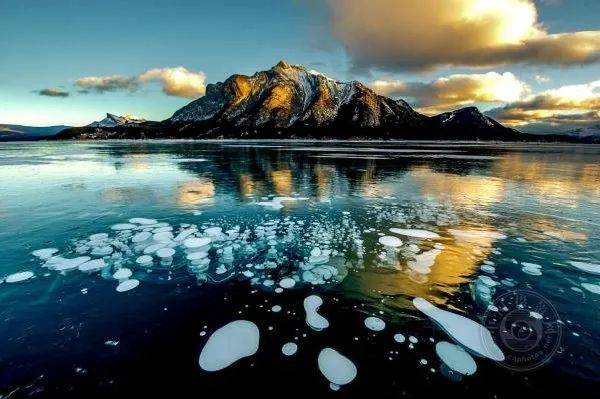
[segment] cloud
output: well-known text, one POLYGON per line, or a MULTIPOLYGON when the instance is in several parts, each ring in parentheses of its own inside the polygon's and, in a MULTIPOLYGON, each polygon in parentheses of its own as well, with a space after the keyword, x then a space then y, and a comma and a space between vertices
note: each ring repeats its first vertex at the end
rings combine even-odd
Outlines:
POLYGON ((507 72, 501 74, 496 72, 489 72, 482 74, 454 74, 428 82, 405 82, 394 80, 376 80, 369 85, 378 93, 388 96, 399 96, 411 98, 414 105, 422 112, 433 114, 474 103, 489 102, 512 102, 521 99, 529 90, 528 86, 517 78, 513 73, 507 72))
POLYGON ((139 84, 137 77, 128 77, 121 75, 113 75, 111 76, 90 76, 81 78, 76 80, 75 84, 83 90, 81 91, 94 91, 100 93, 125 90, 130 91, 138 90, 139 84))
POLYGON ((496 108, 487 112, 488 115, 504 123, 516 126, 542 122, 553 124, 558 124, 567 122, 574 123, 600 122, 598 116, 600 112, 600 80, 583 84, 562 86, 556 89, 547 90, 527 97, 521 100, 510 103, 502 107, 496 108))
POLYGON ((600 31, 582 31, 550 34, 539 22, 536 7, 533 0, 362 0, 325 0, 329 8, 333 33, 345 46, 353 61, 354 67, 360 69, 374 68, 388 70, 406 69, 411 70, 430 70, 446 66, 486 67, 516 63, 565 65, 575 65, 591 63, 600 59, 600 31))
POLYGON ((164 92, 169 95, 188 98, 192 99, 197 98, 205 94, 205 84, 206 76, 202 71, 196 72, 192 72, 181 66, 180 67, 153 69, 149 70, 139 75, 138 80, 142 82, 157 80, 162 83, 164 92))
POLYGON ((60 88, 52 87, 51 88, 47 88, 36 91, 34 92, 42 96, 55 97, 63 98, 67 97, 71 94, 70 93, 60 88))
POLYGON ((91 91, 99 93, 118 91, 127 91, 132 92, 138 90, 141 85, 153 81, 157 81, 161 83, 163 92, 169 95, 193 99, 204 95, 206 75, 201 71, 195 72, 187 70, 184 66, 175 67, 157 68, 149 70, 134 76, 113 75, 109 76, 91 76, 80 78, 75 81, 75 85, 80 88, 79 92, 83 94, 87 93, 91 91))

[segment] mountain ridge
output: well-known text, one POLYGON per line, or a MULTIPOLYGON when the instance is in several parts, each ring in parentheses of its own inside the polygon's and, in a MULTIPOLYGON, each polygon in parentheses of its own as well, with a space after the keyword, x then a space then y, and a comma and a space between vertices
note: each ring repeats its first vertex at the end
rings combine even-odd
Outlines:
POLYGON ((304 67, 280 61, 270 69, 249 75, 234 74, 222 82, 207 84, 205 95, 185 105, 164 121, 125 123, 108 126, 89 125, 84 127, 68 129, 59 133, 56 139, 150 139, 154 138, 221 139, 355 139, 487 140, 510 141, 557 139, 553 136, 541 137, 523 133, 505 126, 483 114, 476 107, 467 107, 430 117, 415 111, 406 101, 382 96, 358 81, 341 82, 304 67))

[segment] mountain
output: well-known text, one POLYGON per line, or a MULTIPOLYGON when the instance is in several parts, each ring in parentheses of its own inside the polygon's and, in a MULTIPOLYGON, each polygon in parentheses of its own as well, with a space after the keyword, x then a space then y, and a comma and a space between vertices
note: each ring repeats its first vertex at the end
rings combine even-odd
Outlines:
POLYGON ((426 126, 428 118, 416 112, 405 101, 397 101, 379 95, 359 82, 338 82, 321 74, 298 65, 291 65, 281 61, 270 70, 258 72, 252 76, 234 75, 224 81, 207 86, 206 95, 175 112, 168 122, 186 129, 198 123, 210 122, 207 130, 212 134, 239 137, 252 137, 264 135, 277 136, 283 135, 306 136, 326 131, 327 136, 342 138, 375 130, 388 137, 398 130, 416 131, 426 126))
POLYGON ((99 121, 94 122, 86 126, 93 127, 99 127, 110 128, 118 126, 137 124, 147 122, 145 119, 136 117, 129 115, 120 116, 108 113, 107 113, 105 118, 99 121))
POLYGON ((0 141, 22 141, 43 139, 54 135, 63 130, 69 128, 69 126, 58 125, 56 126, 36 127, 10 124, 0 124, 0 141))
POLYGON ((435 127, 438 134, 446 138, 453 138, 458 134, 469 137, 469 139, 492 140, 501 138, 508 139, 517 139, 524 135, 513 129, 508 128, 491 118, 483 114, 475 107, 466 107, 454 111, 442 113, 431 118, 432 123, 435 127))
POLYGON ((62 139, 155 138, 235 138, 258 139, 278 138, 357 139, 390 139, 523 140, 531 137, 505 127, 471 107, 431 117, 416 112, 404 100, 395 100, 378 94, 359 82, 341 82, 299 65, 293 65, 281 61, 269 70, 258 72, 250 76, 236 74, 221 82, 207 85, 206 94, 175 112, 171 118, 161 122, 146 122, 135 120, 119 123, 113 115, 108 114, 105 120, 84 127, 65 130, 56 137, 62 139))

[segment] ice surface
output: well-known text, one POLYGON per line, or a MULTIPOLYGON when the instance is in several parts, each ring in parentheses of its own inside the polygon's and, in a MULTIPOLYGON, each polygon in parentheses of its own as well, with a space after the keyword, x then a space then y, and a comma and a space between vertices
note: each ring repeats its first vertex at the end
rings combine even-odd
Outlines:
POLYGON ((443 341, 437 343, 435 349, 437 354, 444 363, 451 369, 463 375, 474 375, 477 369, 477 366, 472 356, 459 346, 448 342, 443 341))
POLYGON ((462 345, 480 356, 487 357, 493 360, 500 361, 504 361, 504 355, 501 350, 495 343, 489 331, 482 325, 466 317, 447 311, 438 308, 423 298, 417 297, 412 300, 415 307, 433 320, 447 333, 455 340, 462 345))
MULTIPOLYGON (((330 383, 338 387, 350 383, 357 376, 357 369, 355 365, 352 361, 335 350, 331 348, 325 348, 318 354, 318 367, 320 371, 330 383)), ((335 389, 337 387, 331 386, 335 389)))
POLYGON ((507 236, 501 233, 493 231, 477 230, 468 230, 448 229, 448 232, 452 234, 455 238, 463 241, 472 242, 476 243, 481 241, 481 239, 488 239, 493 241, 503 239, 505 239, 507 236))
POLYGON ((207 341, 202 350, 199 357, 199 364, 202 369, 206 371, 218 371, 223 369, 243 358, 251 356, 255 354, 259 348, 260 334, 259 330, 256 324, 250 321, 244 320, 235 320, 214 331, 207 341))
POLYGON ((310 295, 304 299, 303 305, 306 313, 306 322, 309 326, 315 330, 320 331, 330 326, 328 320, 318 313, 318 309, 323 303, 322 298, 316 295, 310 295))

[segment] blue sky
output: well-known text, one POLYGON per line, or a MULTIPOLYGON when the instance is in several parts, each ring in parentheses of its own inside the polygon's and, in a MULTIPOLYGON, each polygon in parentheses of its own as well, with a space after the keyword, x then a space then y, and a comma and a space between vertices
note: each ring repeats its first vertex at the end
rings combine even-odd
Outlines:
MULTIPOLYGON (((413 54, 397 45, 409 36, 395 29, 402 23, 393 19, 403 11, 385 0, 364 3, 367 10, 364 21, 374 20, 376 30, 382 14, 369 15, 372 3, 391 8, 382 25, 390 24, 394 43, 371 43, 386 52, 374 56, 356 41, 356 29, 361 29, 362 19, 349 26, 346 16, 350 2, 309 0, 303 1, 232 0, 216 1, 183 0, 159 1, 76 1, 0 0, 0 12, 3 20, 0 30, 0 123, 18 123, 32 125, 64 124, 81 125, 101 118, 105 113, 132 114, 155 120, 167 118, 177 109, 189 102, 190 98, 164 94, 162 77, 150 78, 134 90, 94 91, 82 95, 76 81, 84 77, 101 77, 117 75, 134 77, 154 68, 183 67, 192 72, 203 72, 208 83, 222 80, 234 73, 250 74, 271 67, 280 59, 306 65, 340 80, 357 79, 367 83, 377 80, 408 83, 413 89, 419 81, 426 85, 446 76, 509 72, 528 87, 526 92, 520 92, 519 100, 549 90, 575 84, 585 84, 600 79, 600 64, 588 59, 565 66, 518 55, 524 59, 483 66, 472 60, 446 63, 444 56, 430 63, 416 56, 417 69, 397 60, 412 59, 413 54), (70 93, 67 97, 40 95, 40 90, 52 88, 70 93)), ((532 3, 537 13, 537 23, 542 25, 545 32, 554 33, 600 30, 600 1, 545 0, 532 3)), ((384 94, 403 96, 431 95, 431 90, 399 90, 397 85, 384 94)), ((504 102, 478 98, 473 101, 483 109, 504 106, 504 102)), ((423 17, 426 21, 437 11, 425 9, 423 17)), ((455 0, 466 7, 479 0, 455 0)), ((455 104, 435 103, 431 109, 447 106, 452 108, 455 104)), ((417 107, 425 101, 415 97, 412 101, 417 107)), ((500 0, 511 4, 530 0, 500 0)), ((449 42, 447 46, 461 46, 456 42, 449 42)))

